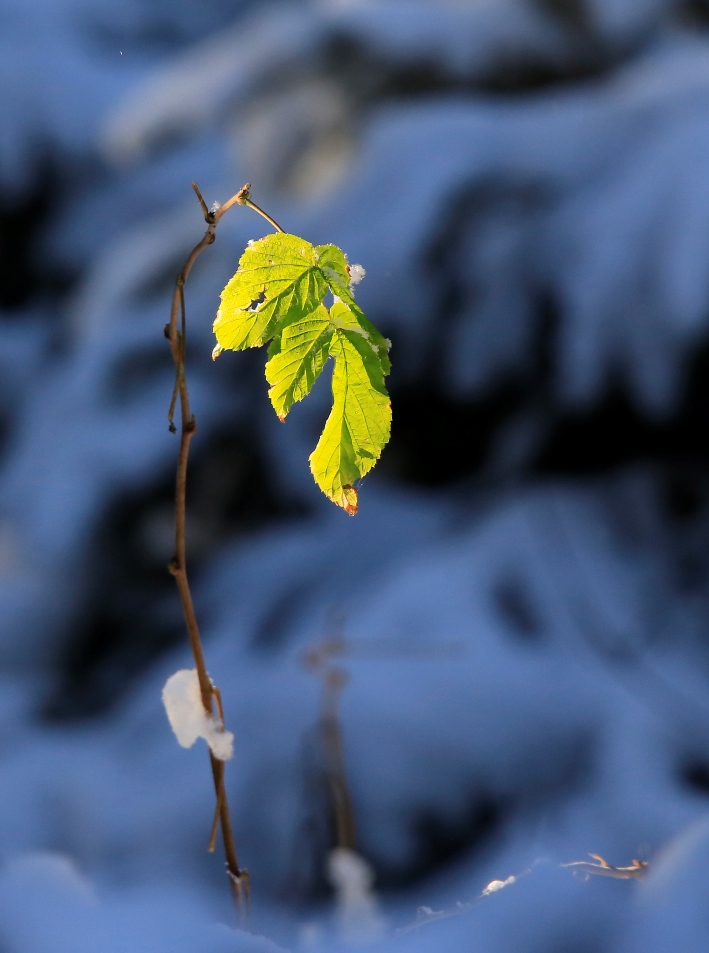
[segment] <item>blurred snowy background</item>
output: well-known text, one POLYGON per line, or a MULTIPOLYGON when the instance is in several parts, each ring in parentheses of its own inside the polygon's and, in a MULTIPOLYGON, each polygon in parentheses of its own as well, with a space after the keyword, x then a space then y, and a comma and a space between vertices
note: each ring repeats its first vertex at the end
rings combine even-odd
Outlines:
POLYGON ((351 520, 319 496, 306 462, 328 409, 326 382, 280 426, 267 401, 261 354, 210 356, 217 299, 247 240, 264 234, 264 222, 245 208, 230 211, 187 286, 191 394, 199 425, 190 472, 189 548, 210 671, 221 688, 237 754, 226 770, 241 861, 251 869, 255 929, 287 949, 340 945, 325 868, 333 834, 318 731, 320 683, 302 664, 303 651, 341 625, 350 649, 340 715, 360 852, 374 868, 386 950, 647 953, 709 949, 709 826, 709 173, 709 3, 704 0, 199 0, 1 0, 0 23, 0 945, 3 953, 272 952, 275 946, 232 930, 221 858, 205 853, 213 803, 205 752, 178 748, 159 701, 164 679, 190 662, 169 561, 176 440, 166 429, 173 368, 163 334, 174 277, 204 226, 189 183, 196 178, 208 201, 225 200, 248 179, 255 199, 291 232, 341 246, 368 271, 357 295, 369 317, 392 339, 394 432, 380 464, 362 486, 360 515, 351 520), (574 879, 559 863, 583 860, 590 851, 622 866, 637 857, 651 864, 646 883, 574 879), (461 913, 396 936, 422 906, 461 913), (468 910, 487 882, 532 873, 468 910))

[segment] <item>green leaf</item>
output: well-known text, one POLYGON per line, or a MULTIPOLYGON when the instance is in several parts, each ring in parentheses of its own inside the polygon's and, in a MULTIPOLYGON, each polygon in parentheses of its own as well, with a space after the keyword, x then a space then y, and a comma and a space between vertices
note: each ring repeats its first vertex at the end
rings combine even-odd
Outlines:
POLYGON ((328 310, 321 305, 312 313, 288 326, 273 341, 269 350, 269 358, 265 370, 267 381, 271 386, 268 393, 277 415, 283 421, 294 403, 306 397, 326 363, 334 330, 328 310))
POLYGON ((295 403, 308 395, 330 355, 335 362, 332 380, 333 405, 322 434, 309 460, 317 486, 333 501, 354 516, 358 507, 358 494, 355 484, 375 465, 390 435, 391 405, 383 380, 390 370, 388 342, 366 318, 353 298, 348 262, 343 252, 334 245, 314 246, 296 236, 278 232, 250 244, 240 260, 238 270, 223 291, 214 327, 218 343, 213 352, 215 358, 225 349, 238 350, 271 342, 266 367, 270 401, 282 421, 295 403), (335 301, 329 310, 323 303, 329 291, 335 301))
MULTIPOLYGON (((335 327, 329 351, 336 360, 332 380, 333 406, 317 445, 310 457, 311 472, 318 486, 330 499, 351 515, 357 513, 358 499, 355 483, 370 471, 376 462, 389 438, 391 421, 391 406, 385 386, 382 357, 358 328, 335 327)), ((334 320, 343 320, 348 309, 336 303, 331 312, 334 320)))
POLYGON ((238 270, 223 290, 214 328, 219 346, 223 349, 239 350, 264 344, 288 323, 314 311, 322 301, 329 287, 316 259, 316 250, 313 245, 293 235, 276 233, 249 244, 240 260, 238 270))
POLYGON ((315 250, 319 265, 332 293, 350 310, 354 319, 363 331, 367 333, 374 349, 381 354, 385 374, 389 373, 391 366, 388 359, 388 352, 390 344, 368 320, 356 303, 351 289, 348 264, 345 254, 336 246, 332 245, 318 246, 315 250))
POLYGON ((372 349, 379 359, 382 369, 382 373, 386 376, 391 371, 391 365, 388 355, 390 344, 368 320, 350 295, 350 302, 338 301, 333 305, 330 312, 333 322, 338 326, 358 333, 368 341, 372 349))
POLYGON ((340 296, 340 289, 346 289, 349 294, 349 272, 347 259, 344 253, 339 247, 330 244, 317 246, 315 250, 319 267, 331 291, 335 295, 340 296))

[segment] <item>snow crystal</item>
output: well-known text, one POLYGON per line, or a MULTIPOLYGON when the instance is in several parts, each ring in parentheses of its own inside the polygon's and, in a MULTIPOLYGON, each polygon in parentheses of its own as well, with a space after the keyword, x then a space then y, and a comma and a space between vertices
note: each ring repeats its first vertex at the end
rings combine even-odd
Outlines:
POLYGON ((363 266, 357 264, 349 266, 350 289, 352 290, 354 286, 363 280, 366 275, 366 271, 363 266))
POLYGON ((335 889, 337 914, 339 925, 340 938, 346 945, 359 946, 375 942, 382 937, 384 929, 384 920, 377 911, 377 899, 372 889, 374 875, 371 867, 359 854, 347 848, 339 847, 330 852, 328 867, 328 878, 335 889))
POLYGON ((165 684, 162 694, 163 703, 172 729, 181 747, 190 748, 200 736, 205 739, 215 757, 223 761, 229 760, 233 755, 233 733, 225 730, 221 720, 206 712, 202 703, 198 678, 196 669, 183 669, 172 675, 165 684))

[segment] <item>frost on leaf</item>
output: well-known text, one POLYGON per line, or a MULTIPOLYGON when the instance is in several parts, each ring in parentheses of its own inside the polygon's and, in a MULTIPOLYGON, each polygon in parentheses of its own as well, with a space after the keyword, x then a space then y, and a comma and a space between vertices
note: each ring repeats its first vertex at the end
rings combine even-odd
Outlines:
POLYGON ((366 275, 366 271, 362 265, 354 264, 349 267, 350 290, 352 291, 354 286, 363 280, 366 275))
POLYGON ((216 758, 222 761, 230 760, 233 755, 233 733, 225 730, 221 720, 206 712, 202 703, 198 675, 195 669, 178 671, 167 680, 162 692, 162 700, 172 729, 180 745, 186 748, 192 747, 199 737, 204 738, 216 758))

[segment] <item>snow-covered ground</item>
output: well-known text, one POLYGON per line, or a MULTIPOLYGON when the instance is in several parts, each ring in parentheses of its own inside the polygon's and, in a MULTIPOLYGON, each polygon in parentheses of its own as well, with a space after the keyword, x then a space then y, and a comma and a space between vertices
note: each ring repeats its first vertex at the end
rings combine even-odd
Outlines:
POLYGON ((5 0, 0 7, 0 263, 0 833, 0 947, 4 953, 333 950, 360 943, 374 950, 652 953, 708 949, 709 759, 709 464, 705 443, 709 325, 709 5, 699 0, 330 0, 277 3, 132 0, 5 0), (378 467, 363 484, 355 520, 334 509, 312 484, 306 459, 327 411, 327 381, 280 426, 268 405, 259 354, 225 354, 213 364, 212 315, 247 240, 262 236, 265 223, 246 209, 230 210, 187 285, 190 391, 199 427, 193 446, 188 543, 209 671, 221 690, 235 754, 225 767, 240 860, 250 869, 254 906, 248 932, 235 926, 220 856, 206 851, 214 806, 206 747, 179 748, 160 701, 167 677, 192 666, 168 563, 176 440, 166 429, 173 368, 163 335, 174 277, 204 226, 189 183, 195 178, 211 203, 251 180, 254 198, 289 230, 316 242, 335 242, 367 270, 357 300, 392 342, 393 437, 378 467), (303 661, 327 637, 345 638, 331 663, 344 681, 338 712, 360 859, 334 846, 321 725, 323 675, 303 661), (647 862, 643 878, 578 877, 563 866, 591 853, 618 867, 647 862))

